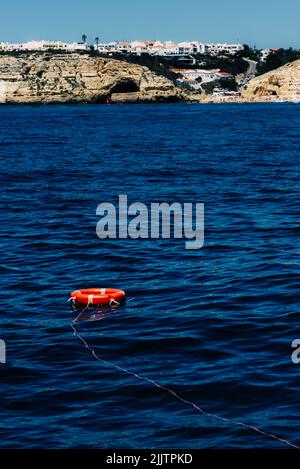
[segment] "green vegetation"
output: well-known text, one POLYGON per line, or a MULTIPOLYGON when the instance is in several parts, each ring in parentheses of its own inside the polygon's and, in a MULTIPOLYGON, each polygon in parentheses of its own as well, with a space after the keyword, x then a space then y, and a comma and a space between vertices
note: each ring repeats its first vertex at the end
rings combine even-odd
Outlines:
POLYGON ((202 84, 202 89, 208 94, 212 94, 214 90, 214 88, 221 88, 225 90, 232 91, 237 91, 237 84, 235 80, 233 79, 227 80, 229 79, 224 79, 220 78, 222 79, 214 80, 214 81, 202 84))
POLYGON ((233 75, 237 75, 246 72, 248 65, 243 59, 243 58, 240 54, 236 54, 232 56, 226 55, 218 56, 214 56, 198 54, 196 57, 198 63, 197 68, 207 69, 205 70, 219 69, 222 71, 229 73, 233 75))
POLYGON ((210 82, 202 84, 202 88, 204 92, 208 94, 212 94, 214 89, 215 88, 220 86, 219 80, 215 80, 210 82))
POLYGON ((260 61, 261 55, 260 51, 255 48, 251 48, 249 45, 245 44, 244 45, 244 50, 238 53, 240 54, 244 57, 258 62, 260 61))
POLYGON ((261 61, 261 52, 258 50, 247 45, 244 45, 244 50, 239 52, 234 55, 222 54, 215 56, 199 54, 194 56, 198 63, 191 68, 218 69, 236 76, 240 74, 244 74, 248 68, 248 64, 244 59, 250 59, 258 62, 256 75, 260 75, 276 69, 281 66, 294 61, 300 59, 300 50, 296 50, 291 48, 275 50, 269 55, 265 61, 261 61))
POLYGON ((272 52, 267 58, 265 62, 261 62, 258 66, 258 74, 266 73, 286 64, 294 61, 300 59, 300 50, 296 50, 291 48, 287 49, 281 49, 272 52))
POLYGON ((118 53, 112 53, 107 56, 107 54, 98 53, 99 56, 112 58, 113 59, 119 60, 138 65, 144 66, 148 68, 156 74, 164 76, 174 82, 175 82, 178 77, 175 73, 171 72, 164 62, 163 63, 162 57, 156 56, 152 56, 146 53, 142 53, 141 55, 118 53))
POLYGON ((237 53, 233 55, 224 53, 215 56, 211 55, 203 54, 199 54, 195 55, 198 64, 193 67, 196 68, 201 68, 209 70, 214 69, 220 69, 220 70, 231 74, 235 76, 240 74, 244 74, 248 68, 248 64, 243 58, 248 58, 252 60, 259 61, 260 52, 255 49, 250 48, 248 45, 244 45, 244 50, 237 53))

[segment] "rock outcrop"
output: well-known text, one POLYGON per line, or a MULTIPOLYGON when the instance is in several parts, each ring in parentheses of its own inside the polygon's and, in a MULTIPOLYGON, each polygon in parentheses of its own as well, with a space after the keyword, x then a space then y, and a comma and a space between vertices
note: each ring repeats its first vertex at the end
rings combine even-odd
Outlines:
POLYGON ((50 54, 32 54, 17 56, 0 56, 0 103, 97 103, 106 102, 108 98, 113 102, 151 102, 180 101, 184 97, 182 91, 175 86, 173 82, 164 76, 155 73, 146 67, 110 58, 92 57, 77 54, 63 55, 50 54))
POLYGON ((277 69, 255 78, 250 81, 241 96, 243 100, 252 101, 292 101, 300 101, 300 60, 289 63, 277 69))

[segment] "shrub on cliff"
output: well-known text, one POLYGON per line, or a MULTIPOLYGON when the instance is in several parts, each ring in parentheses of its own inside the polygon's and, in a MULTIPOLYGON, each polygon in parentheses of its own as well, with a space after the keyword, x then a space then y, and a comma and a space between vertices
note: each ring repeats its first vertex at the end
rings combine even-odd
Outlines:
POLYGON ((294 61, 300 59, 300 51, 292 48, 286 49, 281 48, 279 50, 271 52, 264 62, 261 62, 258 67, 258 73, 263 74, 276 69, 286 64, 294 61))
POLYGON ((237 91, 237 85, 234 79, 224 79, 220 78, 222 79, 214 80, 214 81, 202 84, 202 90, 208 94, 212 94, 215 88, 221 88, 225 90, 233 91, 237 91))
MULTIPOLYGON (((162 58, 158 56, 152 56, 146 53, 142 53, 141 55, 132 54, 114 53, 110 55, 110 59, 111 58, 119 60, 138 65, 145 66, 157 75, 161 75, 167 78, 175 83, 177 78, 177 75, 170 71, 168 67, 164 64, 162 58)), ((107 55, 104 56, 107 57, 107 55)))
POLYGON ((194 68, 201 68, 209 70, 215 69, 219 69, 225 72, 229 73, 233 75, 237 75, 246 72, 248 65, 242 58, 246 56, 239 53, 234 55, 222 55, 214 56, 205 54, 197 54, 195 57, 198 63, 194 68))

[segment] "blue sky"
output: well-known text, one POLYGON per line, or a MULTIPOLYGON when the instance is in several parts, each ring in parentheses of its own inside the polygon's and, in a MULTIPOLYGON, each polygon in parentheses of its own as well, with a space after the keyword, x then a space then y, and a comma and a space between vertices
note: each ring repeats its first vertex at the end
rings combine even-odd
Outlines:
POLYGON ((79 1, 75 0, 14 0, 1 3, 0 18, 0 41, 24 41, 32 39, 47 39, 71 41, 78 41, 85 32, 91 41, 98 35, 103 41, 118 40, 150 39, 175 40, 198 40, 210 42, 240 42, 261 47, 293 47, 300 48, 299 21, 300 13, 300 0, 287 0, 283 2, 278 0, 172 0, 110 0, 106 1, 100 0, 79 1))

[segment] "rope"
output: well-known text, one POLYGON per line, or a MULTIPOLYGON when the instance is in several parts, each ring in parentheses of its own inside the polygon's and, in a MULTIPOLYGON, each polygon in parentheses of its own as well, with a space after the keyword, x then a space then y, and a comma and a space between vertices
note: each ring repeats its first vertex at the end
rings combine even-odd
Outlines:
POLYGON ((166 392, 178 400, 194 408, 198 412, 205 416, 210 417, 229 424, 239 426, 252 431, 269 438, 277 441, 295 449, 300 449, 300 446, 293 443, 272 433, 267 432, 255 426, 236 420, 231 419, 215 414, 209 412, 202 408, 192 401, 186 399, 172 389, 159 384, 157 381, 122 367, 110 361, 108 361, 98 355, 95 351, 81 335, 77 332, 76 323, 82 314, 88 309, 89 305, 87 305, 72 322, 71 325, 75 336, 79 338, 82 343, 95 359, 109 367, 142 381, 147 382, 161 390, 166 392))
POLYGON ((109 303, 110 306, 120 306, 120 303, 113 299, 111 299, 109 303))

